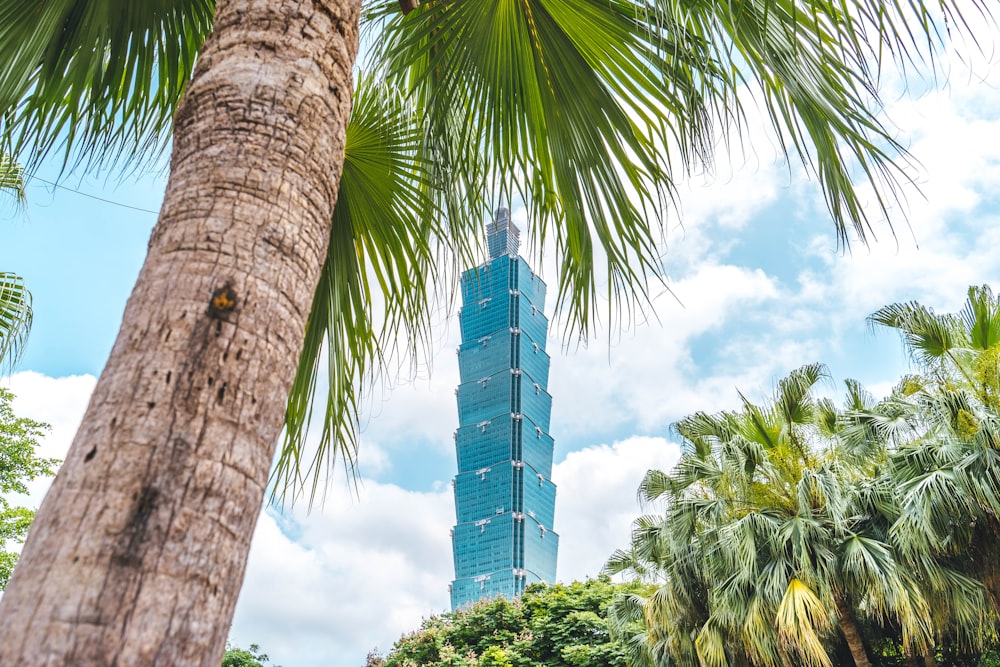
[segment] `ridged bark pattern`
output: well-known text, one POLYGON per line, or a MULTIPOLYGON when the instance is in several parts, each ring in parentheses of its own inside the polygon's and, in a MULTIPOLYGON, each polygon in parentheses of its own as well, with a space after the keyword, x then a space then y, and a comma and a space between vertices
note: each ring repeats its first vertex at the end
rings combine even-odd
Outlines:
POLYGON ((14 576, 0 603, 0 666, 71 666, 219 665, 246 562, 303 337, 305 323, 326 250, 341 169, 357 47, 360 0, 218 0, 215 24, 176 119, 171 171, 162 210, 117 339, 66 460, 38 514, 14 576))

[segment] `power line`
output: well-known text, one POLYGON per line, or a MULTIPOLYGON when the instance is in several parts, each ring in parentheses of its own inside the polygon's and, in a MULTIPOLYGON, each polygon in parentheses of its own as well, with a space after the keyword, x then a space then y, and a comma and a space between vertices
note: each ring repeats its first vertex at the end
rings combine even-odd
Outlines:
POLYGON ((151 210, 118 202, 93 195, 56 183, 48 181, 36 176, 31 176, 28 181, 36 180, 51 186, 72 192, 81 196, 89 198, 113 205, 142 212, 150 213, 154 215, 158 215, 158 211, 151 210))

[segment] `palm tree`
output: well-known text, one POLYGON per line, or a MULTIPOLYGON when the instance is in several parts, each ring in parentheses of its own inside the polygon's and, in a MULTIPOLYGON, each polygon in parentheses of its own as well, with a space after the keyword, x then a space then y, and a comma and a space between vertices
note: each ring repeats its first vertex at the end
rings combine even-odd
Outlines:
MULTIPOLYGON (((666 583, 655 599, 622 601, 620 619, 633 618, 640 609, 646 618, 647 646, 654 636, 680 664, 724 665, 732 663, 762 665, 830 665, 828 636, 838 626, 857 666, 871 664, 856 620, 859 613, 902 628, 904 643, 916 654, 933 646, 933 620, 928 602, 916 579, 903 567, 889 538, 885 486, 876 484, 876 460, 860 461, 858 445, 846 452, 838 430, 853 426, 852 438, 857 445, 860 415, 847 420, 827 401, 814 400, 811 389, 825 374, 825 368, 814 364, 797 370, 779 382, 773 401, 761 407, 745 399, 742 411, 692 415, 675 424, 686 450, 672 474, 649 471, 639 491, 645 500, 667 499, 667 511, 658 523, 643 519, 637 524, 631 551, 615 553, 608 565, 609 572, 658 571, 666 583)), ((868 398, 856 383, 849 382, 846 412, 865 408, 868 398)), ((646 651, 652 655, 665 652, 654 643, 646 651)), ((970 609, 978 601, 959 598, 970 609)))
MULTIPOLYGON (((897 560, 918 586, 930 609, 934 638, 939 645, 950 643, 971 651, 980 651, 992 635, 997 616, 990 610, 984 586, 969 574, 976 574, 959 559, 943 559, 929 547, 920 533, 899 528, 908 524, 910 494, 901 498, 900 491, 907 481, 900 479, 899 468, 895 463, 903 454, 928 438, 928 407, 922 396, 925 385, 914 376, 905 376, 886 399, 877 402, 859 387, 850 393, 855 397, 840 414, 837 429, 838 447, 848 464, 861 473, 855 484, 855 502, 851 514, 862 519, 868 533, 880 541, 891 546, 897 560)), ((906 628, 903 627, 902 645, 910 664, 917 664, 918 648, 906 641, 906 628)), ((924 651, 924 665, 934 665, 934 651, 924 651)))
MULTIPOLYGON (((877 75, 891 58, 903 65, 941 41, 928 10, 940 6, 954 30, 964 25, 954 3, 808 2, 640 2, 636 0, 530 0, 488 3, 433 0, 400 17, 381 4, 372 10, 377 76, 401 85, 407 97, 399 110, 419 112, 420 142, 380 165, 410 166, 394 208, 407 227, 368 229, 378 221, 339 200, 361 18, 361 0, 155 0, 138 4, 111 0, 2 1, 0 14, 0 138, 31 169, 58 144, 69 166, 140 165, 171 141, 170 175, 161 213, 114 347, 64 465, 42 506, 0 608, 0 664, 218 664, 282 424, 287 425, 285 480, 317 479, 298 457, 324 339, 330 347, 330 390, 325 407, 327 454, 343 443, 350 456, 356 372, 378 369, 381 332, 349 319, 371 300, 373 274, 399 327, 421 326, 433 243, 464 245, 480 224, 482 186, 513 183, 529 209, 535 236, 556 240, 559 300, 572 330, 585 331, 594 318, 596 248, 607 257, 609 294, 638 298, 662 272, 656 248, 658 215, 673 193, 674 175, 703 165, 717 140, 742 127, 743 82, 755 85, 782 141, 820 180, 842 239, 852 225, 863 240, 869 225, 850 178, 854 169, 876 184, 879 204, 889 206, 902 173, 891 162, 901 150, 877 118, 877 75)), ((376 180, 390 173, 371 164, 357 176, 376 180)))
MULTIPOLYGON (((33 316, 31 294, 26 289, 22 278, 10 272, 0 272, 0 370, 14 367, 22 352, 30 329, 33 316)), ((18 163, 0 151, 0 192, 11 192, 18 203, 23 203, 25 183, 23 171, 18 163)))
POLYGON ((1000 301, 988 286, 970 286, 965 305, 959 314, 939 314, 916 302, 891 304, 870 315, 870 323, 898 330, 921 374, 908 380, 908 394, 921 436, 902 444, 890 458, 892 479, 901 494, 901 513, 892 528, 899 543, 908 544, 912 561, 925 562, 938 557, 978 578, 985 586, 994 612, 1000 611, 1000 521, 996 520, 1000 509, 1000 316, 1000 301))

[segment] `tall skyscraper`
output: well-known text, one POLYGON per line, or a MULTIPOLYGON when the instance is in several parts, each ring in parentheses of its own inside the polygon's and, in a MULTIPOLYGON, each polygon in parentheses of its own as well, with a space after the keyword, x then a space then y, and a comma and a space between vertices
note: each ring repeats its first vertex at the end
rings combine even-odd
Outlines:
POLYGON ((459 473, 453 481, 458 525, 452 531, 455 577, 450 587, 453 610, 485 597, 517 597, 529 583, 555 580, 558 535, 552 531, 556 491, 551 475, 554 442, 549 433, 551 398, 546 389, 550 362, 545 347, 548 321, 543 312, 546 285, 518 255, 519 230, 510 220, 510 211, 501 207, 495 220, 486 226, 490 261, 463 273, 461 283, 463 304, 460 315, 462 343, 458 351, 461 383, 456 392, 460 425, 455 435, 459 473))

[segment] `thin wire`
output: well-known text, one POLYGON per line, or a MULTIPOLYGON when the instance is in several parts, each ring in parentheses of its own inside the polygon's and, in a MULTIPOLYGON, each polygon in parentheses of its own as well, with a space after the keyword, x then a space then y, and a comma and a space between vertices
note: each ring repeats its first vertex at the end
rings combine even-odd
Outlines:
POLYGON ((155 211, 121 203, 86 193, 57 183, 51 182, 36 176, 31 176, 28 181, 36 180, 51 186, 67 190, 76 194, 106 203, 125 208, 143 212, 150 213, 157 216, 159 211, 155 211))

